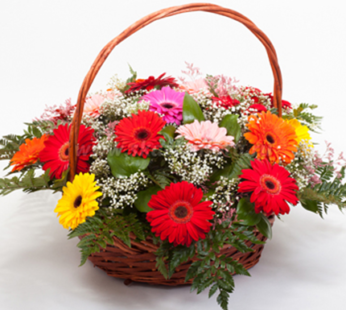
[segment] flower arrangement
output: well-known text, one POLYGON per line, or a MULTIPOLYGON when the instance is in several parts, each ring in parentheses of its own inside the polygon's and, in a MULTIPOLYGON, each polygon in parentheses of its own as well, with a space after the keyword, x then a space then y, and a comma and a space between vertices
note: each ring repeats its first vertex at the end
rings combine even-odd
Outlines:
POLYGON ((87 98, 78 137, 76 174, 72 182, 68 181, 70 170, 70 145, 71 123, 76 108, 69 99, 61 106, 47 107, 41 117, 29 123, 23 135, 6 135, 0 141, 0 159, 10 161, 6 178, 0 179, 0 195, 6 195, 18 189, 30 192, 49 189, 62 192, 62 197, 57 204, 55 211, 62 226, 69 230, 69 238, 80 237, 79 247, 82 254, 82 265, 92 255, 113 244, 115 237, 130 248, 132 234, 138 242, 150 239, 158 248, 155 253, 157 270, 168 280, 180 265, 190 259, 196 258, 186 273, 186 281, 192 280, 192 290, 199 292, 210 287, 209 297, 219 290, 218 303, 227 310, 228 296, 234 290, 233 273, 249 275, 246 267, 230 256, 221 254, 220 249, 231 246, 241 253, 253 252, 252 245, 264 243, 255 236, 256 231, 271 239, 271 224, 268 218, 288 214, 292 206, 299 204, 306 209, 322 216, 330 204, 335 204, 341 209, 345 207, 346 186, 344 182, 346 161, 342 154, 336 158, 329 143, 323 156, 315 150, 309 132, 320 129, 321 118, 313 114, 316 105, 302 104, 294 107, 290 102, 282 100, 282 118, 275 106, 272 94, 253 87, 238 86, 238 80, 223 75, 203 77, 198 68, 188 63, 185 77, 178 79, 164 75, 139 80, 135 71, 131 68, 131 77, 124 82, 116 76, 111 79, 107 91, 91 94, 87 98))

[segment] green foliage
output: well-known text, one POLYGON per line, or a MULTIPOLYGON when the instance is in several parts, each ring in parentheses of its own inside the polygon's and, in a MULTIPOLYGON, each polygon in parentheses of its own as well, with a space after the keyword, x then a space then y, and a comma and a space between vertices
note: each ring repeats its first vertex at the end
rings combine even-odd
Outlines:
POLYGON ((0 160, 8 160, 12 159, 13 155, 18 151, 20 146, 25 143, 25 140, 28 139, 38 138, 42 137, 43 133, 49 131, 41 127, 41 122, 36 121, 31 124, 27 123, 27 129, 25 129, 23 135, 12 135, 14 134, 4 136, 0 141, 0 160))
POLYGON ((249 198, 243 198, 238 202, 237 209, 237 219, 240 220, 240 224, 248 226, 256 226, 260 233, 269 239, 273 238, 272 237, 272 228, 270 223, 267 217, 262 213, 256 213, 254 204, 250 202, 249 198))
POLYGON ((196 120, 200 121, 204 121, 205 119, 201 108, 195 100, 186 91, 183 103, 183 123, 186 124, 192 123, 196 120))
POLYGON ((167 141, 163 139, 161 139, 159 140, 161 145, 163 149, 174 149, 181 145, 182 145, 187 143, 185 139, 182 137, 181 137, 177 139, 168 139, 167 141))
POLYGON ((326 212, 330 204, 336 204, 342 211, 346 206, 346 199, 345 201, 346 193, 346 184, 342 184, 337 178, 333 182, 329 182, 325 181, 321 184, 316 185, 314 188, 305 188, 299 192, 298 197, 301 203, 304 208, 310 211, 318 214, 323 218, 323 211, 326 212))
MULTIPOLYGON (((57 120, 57 121, 56 125, 53 121, 47 120, 35 120, 31 123, 24 123, 28 126, 36 129, 42 132, 43 133, 50 133, 60 125, 63 124, 63 125, 67 123, 65 120, 57 120)), ((30 133, 30 128, 29 131, 30 133)))
POLYGON ((232 274, 236 273, 249 276, 248 271, 236 260, 220 253, 220 249, 227 245, 232 246, 241 252, 245 253, 253 251, 251 246, 246 245, 245 241, 249 241, 254 244, 263 243, 257 239, 253 232, 251 227, 244 226, 237 222, 226 221, 221 224, 217 224, 214 229, 209 232, 204 240, 200 240, 192 243, 190 247, 180 245, 176 247, 166 241, 162 242, 156 253, 157 259, 157 266, 166 279, 170 278, 181 264, 193 259, 194 260, 187 272, 185 281, 193 280, 191 291, 197 290, 197 295, 210 286, 209 297, 213 296, 219 290, 217 300, 222 309, 227 310, 229 294, 234 291, 234 282, 232 274))
POLYGON ((127 84, 130 83, 135 82, 137 78, 137 72, 133 70, 131 66, 129 64, 129 67, 131 75, 126 81, 126 85, 124 89, 119 89, 119 91, 121 91, 123 93, 129 89, 130 89, 131 86, 127 84))
POLYGON ((260 222, 261 218, 261 214, 255 212, 254 204, 250 202, 249 198, 243 198, 238 202, 237 209, 237 215, 238 220, 241 220, 243 225, 247 225, 251 226, 256 225, 260 222))
POLYGON ((39 138, 41 138, 43 134, 42 130, 39 126, 31 124, 27 124, 28 126, 29 127, 25 130, 24 131, 25 135, 23 136, 26 138, 33 139, 34 137, 39 138))
POLYGON ((322 120, 322 117, 316 116, 312 113, 309 111, 316 109, 318 105, 312 105, 305 103, 301 103, 297 108, 293 110, 293 115, 288 117, 289 118, 295 118, 299 120, 302 124, 308 126, 308 127, 311 131, 316 132, 316 129, 320 129, 320 124, 322 120))
POLYGON ((321 181, 325 182, 330 180, 333 178, 334 174, 334 169, 333 165, 329 165, 328 163, 323 162, 321 167, 318 167, 315 172, 319 177, 321 181))
POLYGON ((219 125, 221 127, 223 127, 227 129, 227 134, 234 137, 234 142, 237 143, 241 137, 242 135, 241 128, 238 122, 238 115, 233 114, 229 114, 229 115, 224 116, 219 125))
POLYGON ((269 110, 271 113, 272 114, 278 115, 278 109, 276 108, 272 108, 269 110))
POLYGON ((170 174, 170 171, 166 168, 162 168, 159 170, 155 170, 149 173, 150 172, 145 172, 146 176, 151 180, 158 186, 162 189, 169 185, 174 181, 174 177, 170 174))
POLYGON ((10 160, 17 151, 19 151, 19 147, 23 142, 24 144, 24 140, 21 136, 13 135, 7 135, 0 139, 0 160, 10 160))
POLYGON ((149 202, 153 194, 154 196, 158 191, 162 189, 161 187, 157 186, 151 186, 144 190, 137 193, 137 199, 134 203, 135 207, 141 212, 148 212, 152 210, 148 205, 149 202))
POLYGON ((65 187, 68 180, 69 173, 70 169, 68 168, 67 170, 62 173, 62 175, 61 179, 57 179, 53 181, 52 189, 56 192, 61 191, 62 191, 62 188, 65 187))
POLYGON ((120 239, 129 247, 131 247, 130 231, 140 240, 145 240, 146 236, 146 229, 149 229, 143 223, 139 221, 135 213, 131 213, 127 215, 121 214, 121 211, 118 211, 110 217, 104 210, 99 209, 93 217, 88 217, 85 222, 69 233, 69 239, 76 237, 83 237, 77 246, 80 248, 81 254, 81 262, 80 267, 84 264, 89 256, 94 253, 100 252, 102 248, 106 248, 107 244, 113 244, 113 238, 114 236, 120 239))
POLYGON ((177 128, 172 125, 169 125, 165 127, 158 133, 162 135, 163 135, 166 141, 168 141, 172 142, 173 138, 174 140, 174 136, 176 129, 177 128))
POLYGON ((136 172, 145 170, 148 166, 150 162, 150 158, 145 158, 134 156, 129 155, 125 153, 121 153, 121 149, 117 149, 119 148, 113 150, 108 154, 107 159, 108 163, 111 168, 112 173, 114 177, 121 178, 128 177, 132 174, 136 173, 136 172))
POLYGON ((272 227, 268 219, 265 215, 261 213, 261 220, 256 225, 256 226, 258 230, 261 234, 269 239, 273 238, 272 237, 272 227))
POLYGON ((25 171, 18 176, 15 176, 9 179, 4 178, 0 180, 0 195, 4 196, 16 190, 22 190, 27 193, 38 191, 38 190, 53 189, 52 186, 49 175, 49 171, 47 171, 42 175, 38 177, 35 177, 35 169, 31 169, 25 171))
POLYGON ((240 174, 241 174, 243 169, 247 169, 251 167, 251 160, 253 159, 251 155, 247 153, 243 154, 239 154, 234 150, 232 150, 231 153, 232 163, 225 166, 223 169, 219 170, 215 170, 215 172, 211 175, 210 180, 212 182, 219 180, 221 176, 225 177, 229 179, 238 178, 240 174))
POLYGON ((298 194, 298 198, 302 206, 307 210, 319 214, 323 219, 323 212, 327 213, 328 208, 330 204, 336 204, 341 211, 346 207, 346 184, 343 184, 342 181, 345 176, 345 167, 342 168, 341 173, 341 178, 334 177, 334 170, 333 165, 328 164, 324 163, 323 166, 316 169, 316 173, 319 177, 322 182, 313 187, 307 187, 301 190, 298 194))
POLYGON ((307 210, 318 214, 323 218, 323 206, 321 202, 316 200, 311 200, 307 198, 305 199, 301 199, 300 202, 303 207, 307 210))

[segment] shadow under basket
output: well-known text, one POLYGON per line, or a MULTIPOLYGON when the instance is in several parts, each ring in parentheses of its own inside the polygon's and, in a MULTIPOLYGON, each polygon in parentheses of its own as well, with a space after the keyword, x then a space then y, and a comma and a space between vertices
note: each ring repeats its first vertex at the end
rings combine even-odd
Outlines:
MULTIPOLYGON (((131 234, 131 249, 119 239, 113 236, 114 245, 107 244, 107 247, 98 253, 91 254, 88 259, 97 267, 105 271, 110 276, 124 279, 126 285, 135 282, 142 282, 155 285, 178 286, 192 284, 192 279, 185 283, 185 278, 187 271, 192 263, 198 259, 196 257, 179 266, 176 271, 170 279, 165 279, 156 266, 156 257, 154 254, 159 247, 153 244, 152 239, 147 238, 145 241, 135 242, 135 236, 131 234)), ((255 251, 252 252, 242 253, 232 246, 226 246, 222 248, 219 254, 227 257, 231 257, 241 263, 247 269, 249 269, 258 263, 262 253, 265 244, 254 244, 249 241, 245 243, 255 251)), ((259 240, 266 241, 266 238, 258 231, 254 229, 254 233, 259 240)), ((275 218, 272 214, 268 219, 272 226, 275 218)))

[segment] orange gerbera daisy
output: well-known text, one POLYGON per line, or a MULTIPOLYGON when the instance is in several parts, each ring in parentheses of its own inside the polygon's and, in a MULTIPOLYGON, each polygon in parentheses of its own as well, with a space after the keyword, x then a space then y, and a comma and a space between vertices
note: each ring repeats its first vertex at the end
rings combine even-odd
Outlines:
POLYGON ((244 134, 244 137, 253 145, 249 152, 250 154, 257 153, 257 158, 263 160, 267 159, 272 163, 279 163, 280 160, 286 164, 290 163, 294 158, 294 154, 297 150, 297 136, 294 127, 286 122, 285 121, 269 111, 263 112, 257 115, 253 115, 249 116, 247 127, 251 131, 244 134))
POLYGON ((21 145, 18 152, 16 152, 11 160, 11 166, 15 166, 12 168, 12 172, 19 171, 26 167, 34 164, 38 161, 40 152, 45 148, 45 144, 44 143, 48 138, 48 136, 44 135, 40 138, 26 139, 24 144, 21 145))

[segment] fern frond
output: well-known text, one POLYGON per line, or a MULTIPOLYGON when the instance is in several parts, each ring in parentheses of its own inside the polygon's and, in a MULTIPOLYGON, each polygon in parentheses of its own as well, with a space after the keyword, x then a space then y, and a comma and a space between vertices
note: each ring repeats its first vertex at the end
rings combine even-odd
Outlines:
POLYGON ((145 225, 140 221, 135 213, 131 213, 128 215, 121 214, 121 211, 117 212, 110 217, 105 210, 99 209, 93 218, 89 216, 85 222, 69 233, 69 239, 76 237, 83 236, 82 241, 77 245, 80 249, 82 258, 81 261, 81 266, 85 263, 89 255, 93 253, 100 252, 101 248, 106 248, 107 244, 113 244, 113 237, 115 236, 121 240, 129 247, 131 247, 130 233, 132 232, 139 240, 143 240, 146 238, 145 225))
POLYGON ((19 177, 15 176, 10 179, 4 178, 0 180, 0 195, 4 196, 16 190, 22 190, 29 193, 34 192, 40 190, 51 189, 51 183, 49 175, 49 171, 47 171, 42 175, 38 177, 35 176, 35 169, 30 169, 23 172, 19 177))

